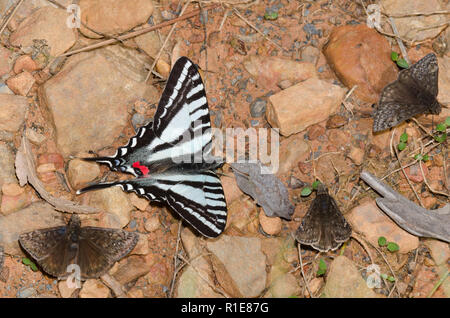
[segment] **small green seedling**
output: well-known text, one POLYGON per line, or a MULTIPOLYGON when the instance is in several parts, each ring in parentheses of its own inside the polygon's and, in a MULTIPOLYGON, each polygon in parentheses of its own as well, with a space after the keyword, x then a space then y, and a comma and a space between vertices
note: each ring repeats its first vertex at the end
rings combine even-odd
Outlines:
POLYGON ((381 247, 386 246, 387 243, 387 239, 384 237, 382 236, 378 238, 378 245, 381 247))
POLYGON ((419 154, 416 154, 414 157, 414 159, 421 161, 424 161, 425 162, 429 160, 429 158, 428 154, 423 155, 419 154))
POLYGON ((387 245, 387 249, 391 252, 395 252, 399 250, 399 245, 393 242, 389 242, 387 245))
POLYGON ((313 182, 311 186, 304 187, 301 192, 301 196, 305 197, 310 195, 311 194, 313 190, 317 190, 319 185, 321 182, 317 180, 313 182))
POLYGON ((34 263, 28 258, 22 258, 22 263, 25 265, 29 266, 33 272, 39 271, 38 270, 38 269, 35 263, 34 263))
POLYGON ((399 57, 398 53, 393 51, 391 53, 391 60, 395 62, 400 67, 405 69, 410 67, 409 66, 405 59, 399 57))
POLYGON ((395 278, 392 276, 390 276, 386 274, 382 273, 380 276, 385 279, 386 279, 391 282, 395 282, 395 278))
POLYGON ((408 139, 408 135, 406 132, 404 133, 400 136, 400 141, 398 145, 399 152, 400 151, 401 151, 405 149, 407 144, 408 139))
POLYGON ((264 16, 264 19, 267 20, 276 20, 278 17, 278 13, 276 12, 266 12, 264 16))
POLYGON ((323 259, 321 258, 319 262, 319 266, 316 274, 318 275, 316 276, 322 276, 326 273, 327 267, 327 265, 323 259))

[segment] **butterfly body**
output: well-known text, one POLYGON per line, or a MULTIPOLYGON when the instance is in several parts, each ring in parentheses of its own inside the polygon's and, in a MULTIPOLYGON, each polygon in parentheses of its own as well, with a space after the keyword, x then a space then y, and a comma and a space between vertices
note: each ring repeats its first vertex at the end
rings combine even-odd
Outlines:
POLYGON ((335 200, 328 194, 328 190, 321 184, 318 189, 316 197, 311 204, 307 212, 295 234, 297 241, 303 244, 309 245, 318 250, 324 252, 337 249, 341 243, 345 242, 350 237, 352 229, 339 210, 335 200))
POLYGON ((211 155, 212 137, 209 111, 204 86, 196 66, 187 57, 181 57, 173 66, 152 122, 140 128, 125 146, 119 148, 113 156, 108 157, 86 158, 85 160, 108 164, 112 170, 131 173, 138 178, 117 182, 109 182, 92 185, 78 191, 78 193, 115 186, 120 186, 124 191, 133 192, 151 201, 165 203, 202 234, 208 237, 217 237, 225 228, 227 212, 225 198, 220 180, 214 171, 223 164, 222 160, 211 155))
POLYGON ((438 92, 438 65, 436 56, 432 53, 430 53, 409 68, 405 69, 400 72, 397 80, 387 85, 383 90, 376 110, 374 114, 374 120, 373 131, 378 132, 393 127, 406 120, 416 115, 424 113, 439 114, 442 107, 436 99, 438 92))
POLYGON ((72 215, 67 226, 62 226, 38 230, 22 234, 19 237, 20 244, 28 254, 32 256, 45 272, 60 279, 67 278, 71 273, 67 271, 71 264, 79 265, 80 270, 80 280, 99 277, 108 271, 114 264, 117 261, 129 253, 136 246, 138 239, 137 234, 118 229, 113 229, 94 227, 81 227, 80 219, 76 215, 72 215))

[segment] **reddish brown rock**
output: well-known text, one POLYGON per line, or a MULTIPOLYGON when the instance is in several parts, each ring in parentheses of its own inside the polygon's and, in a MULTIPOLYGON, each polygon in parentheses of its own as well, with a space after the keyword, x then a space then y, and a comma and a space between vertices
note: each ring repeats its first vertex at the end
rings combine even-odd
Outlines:
POLYGON ((348 120, 347 118, 341 115, 336 114, 332 116, 327 120, 326 127, 328 129, 338 128, 344 126, 346 123, 347 125, 348 120))
POLYGON ((356 85, 359 87, 355 90, 355 95, 365 102, 374 103, 378 101, 380 93, 385 86, 397 78, 397 68, 390 58, 391 50, 390 46, 387 40, 375 30, 362 25, 348 25, 336 28, 331 33, 328 41, 323 51, 328 63, 332 68, 340 80, 349 88, 351 88, 356 85))
POLYGON ((33 59, 28 55, 22 55, 16 59, 13 69, 14 73, 18 74, 22 72, 23 71, 31 72, 35 71, 39 69, 39 67, 33 59))

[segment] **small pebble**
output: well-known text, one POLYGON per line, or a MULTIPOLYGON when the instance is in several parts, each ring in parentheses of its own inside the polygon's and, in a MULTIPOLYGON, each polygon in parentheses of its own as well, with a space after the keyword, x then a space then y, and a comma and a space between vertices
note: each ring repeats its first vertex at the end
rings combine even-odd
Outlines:
POLYGON ((262 117, 265 113, 266 111, 267 101, 266 101, 262 99, 258 98, 250 105, 250 113, 252 117, 262 117))

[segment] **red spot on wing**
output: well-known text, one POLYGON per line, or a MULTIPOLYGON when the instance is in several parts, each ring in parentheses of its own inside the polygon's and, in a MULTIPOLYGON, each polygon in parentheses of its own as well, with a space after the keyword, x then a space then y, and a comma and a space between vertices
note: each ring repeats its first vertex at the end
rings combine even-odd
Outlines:
POLYGON ((137 168, 142 172, 143 176, 145 176, 149 173, 149 169, 145 166, 140 164, 139 160, 138 162, 134 162, 132 165, 133 168, 137 168))

